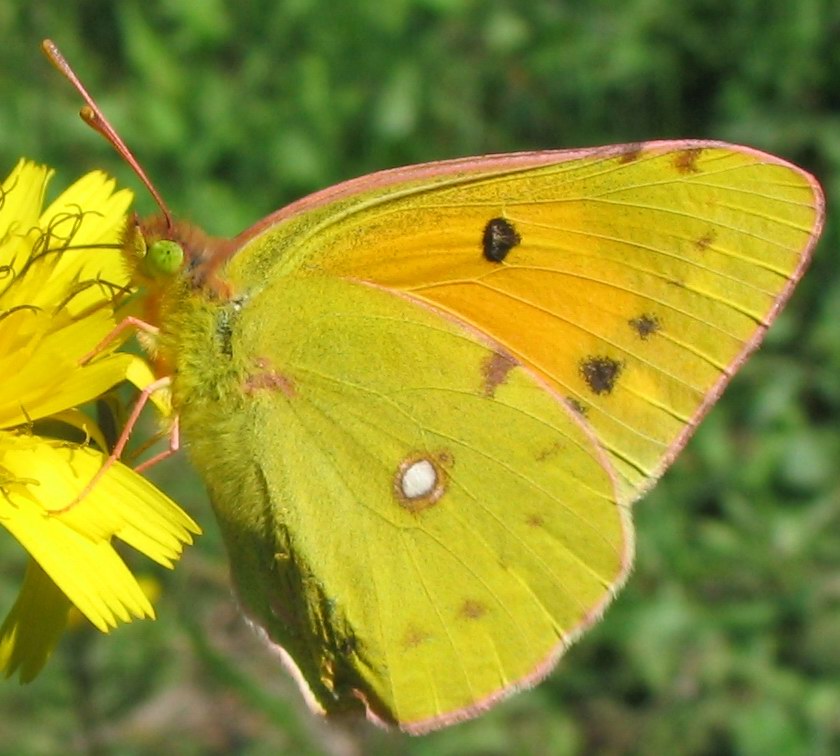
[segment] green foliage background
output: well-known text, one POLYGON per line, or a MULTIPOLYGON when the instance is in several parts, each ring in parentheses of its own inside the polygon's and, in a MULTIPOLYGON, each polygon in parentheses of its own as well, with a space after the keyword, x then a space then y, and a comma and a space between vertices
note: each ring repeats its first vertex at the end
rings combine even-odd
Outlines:
MULTIPOLYGON (((203 492, 182 456, 156 470, 159 482, 202 523, 206 533, 173 574, 134 563, 164 584, 157 622, 137 622, 104 637, 83 627, 69 634, 41 678, 23 689, 12 680, 0 685, 0 754, 92 754, 526 754, 830 754, 840 752, 840 229, 840 7, 835 0, 640 0, 577 2, 570 0, 264 0, 237 4, 214 0, 0 2, 0 171, 24 155, 58 167, 57 188, 94 166, 107 169, 137 191, 141 212, 153 205, 106 145, 74 116, 80 102, 38 53, 40 38, 54 37, 179 215, 228 236, 303 193, 375 169, 466 154, 589 145, 667 137, 709 137, 754 145, 798 162, 821 178, 828 196, 829 225, 809 272, 761 351, 747 365, 657 489, 637 507, 638 559, 635 573, 604 621, 573 649, 546 683, 505 703, 481 719, 417 740, 362 725, 326 725, 307 714, 283 670, 238 618, 228 589, 223 551, 203 492)), ((10 606, 22 572, 23 552, 7 537, 0 539, 0 612, 10 606)))

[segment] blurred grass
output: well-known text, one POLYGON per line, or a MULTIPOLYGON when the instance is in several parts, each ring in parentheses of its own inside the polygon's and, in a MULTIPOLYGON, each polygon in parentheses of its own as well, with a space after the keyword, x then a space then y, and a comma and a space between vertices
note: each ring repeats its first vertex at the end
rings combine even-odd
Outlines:
MULTIPOLYGON (((238 617, 229 594, 223 551, 204 495, 182 456, 155 471, 160 484, 192 512, 207 531, 173 574, 137 563, 164 584, 157 622, 137 622, 104 637, 83 627, 67 637, 43 676, 30 686, 0 684, 0 754, 183 754, 576 754, 834 754, 840 750, 840 272, 837 260, 840 178, 840 6, 828 0, 718 0, 597 2, 428 0, 264 0, 236 6, 217 0, 36 3, 8 0, 0 5, 0 135, 0 166, 9 169, 22 154, 58 167, 57 186, 94 167, 105 168, 136 189, 141 212, 154 209, 126 168, 74 115, 80 102, 38 53, 42 36, 57 41, 176 212, 217 234, 231 235, 293 198, 338 180, 398 164, 487 152, 589 145, 666 137, 708 137, 746 143, 793 160, 820 176, 829 197, 829 224, 812 266, 762 350, 749 362, 659 487, 637 508, 638 556, 635 574, 603 622, 574 648, 547 682, 475 721, 418 740, 358 725, 325 725, 309 716, 284 672, 238 617)), ((8 537, 0 540, 0 607, 10 606, 22 572, 22 552, 8 537)))

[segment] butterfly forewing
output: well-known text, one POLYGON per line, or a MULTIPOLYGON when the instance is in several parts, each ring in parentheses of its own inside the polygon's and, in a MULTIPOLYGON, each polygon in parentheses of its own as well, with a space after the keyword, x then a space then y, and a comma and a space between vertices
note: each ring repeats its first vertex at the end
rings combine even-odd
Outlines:
POLYGON ((487 336, 536 373, 578 409, 606 449, 618 471, 623 501, 633 500, 658 477, 748 351, 753 349, 801 274, 822 221, 822 198, 812 178, 793 166, 753 150, 712 143, 677 142, 571 153, 538 153, 507 158, 477 159, 468 171, 461 160, 451 172, 441 163, 438 175, 357 192, 326 207, 316 207, 301 215, 307 222, 285 267, 373 283, 443 310, 487 336), (499 260, 488 256, 488 224, 507 224, 514 234, 499 260))

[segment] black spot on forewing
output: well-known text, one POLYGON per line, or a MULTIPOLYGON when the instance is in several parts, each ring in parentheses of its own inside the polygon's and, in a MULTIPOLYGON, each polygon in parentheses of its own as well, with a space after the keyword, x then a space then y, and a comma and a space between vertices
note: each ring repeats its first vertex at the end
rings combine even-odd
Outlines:
POLYGON ((520 244, 521 238, 511 223, 503 218, 498 217, 490 220, 485 226, 482 239, 482 248, 484 257, 490 262, 502 262, 513 248, 520 244))
POLYGON ((661 328, 661 324, 657 316, 649 313, 645 313, 628 321, 630 326, 642 340, 647 340, 648 337, 658 332, 661 328))
POLYGON ((604 356, 591 356, 581 361, 579 368, 580 373, 590 390, 598 395, 611 393, 623 369, 622 363, 610 357, 604 356))

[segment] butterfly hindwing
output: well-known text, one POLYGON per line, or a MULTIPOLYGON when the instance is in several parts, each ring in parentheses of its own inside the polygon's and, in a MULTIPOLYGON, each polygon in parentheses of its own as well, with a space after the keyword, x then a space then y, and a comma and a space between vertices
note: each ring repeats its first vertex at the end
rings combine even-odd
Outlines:
MULTIPOLYGON (((617 502, 613 475, 599 446, 567 404, 491 342, 426 308, 378 289, 331 278, 291 277, 268 287, 244 304, 232 324, 229 348, 243 368, 236 405, 215 410, 238 426, 193 442, 193 455, 204 470, 228 540, 235 578, 246 611, 293 656, 320 708, 332 712, 368 703, 374 716, 417 732, 468 716, 514 687, 539 679, 578 633, 596 619, 630 568, 632 538, 626 513, 617 502), (225 459, 227 441, 253 463, 233 477, 213 460, 225 459), (410 467, 421 473, 425 462, 437 479, 426 494, 411 497, 410 467), (269 319, 283 327, 265 328, 269 319)), ((183 412, 184 429, 193 439, 189 412, 183 412)))

